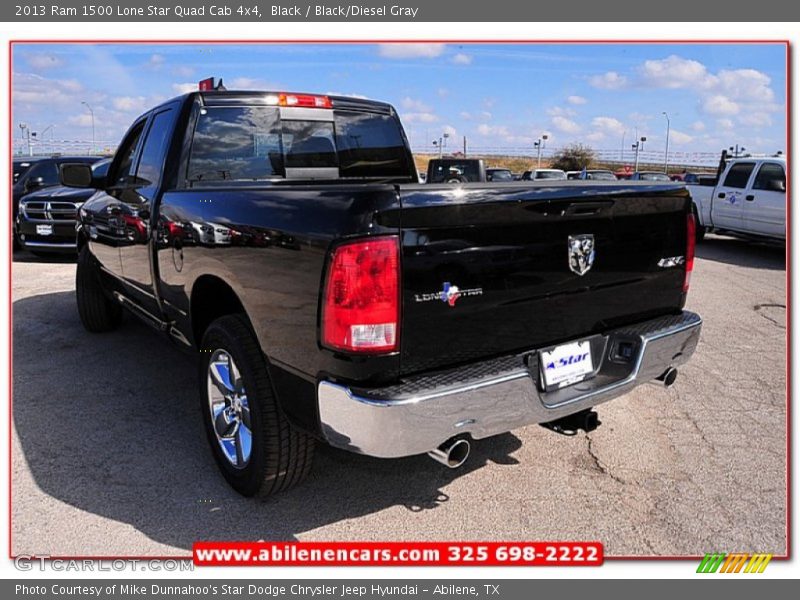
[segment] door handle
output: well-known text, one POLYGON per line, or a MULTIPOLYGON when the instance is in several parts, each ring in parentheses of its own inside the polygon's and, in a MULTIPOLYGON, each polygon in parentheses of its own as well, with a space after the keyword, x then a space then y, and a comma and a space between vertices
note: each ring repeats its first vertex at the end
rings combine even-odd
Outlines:
POLYGON ((726 194, 723 192, 722 192, 718 194, 718 198, 723 199, 725 198, 726 194))
POLYGON ((751 194, 752 195, 746 195, 745 199, 748 201, 753 201, 755 198, 755 196, 751 194))

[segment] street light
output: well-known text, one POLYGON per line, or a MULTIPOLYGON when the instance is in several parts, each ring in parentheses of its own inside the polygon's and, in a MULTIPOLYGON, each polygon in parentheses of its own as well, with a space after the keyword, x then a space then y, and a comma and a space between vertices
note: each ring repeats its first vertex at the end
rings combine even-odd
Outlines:
POLYGON ((667 124, 666 135, 665 151, 664 156, 664 170, 665 174, 668 174, 668 153, 669 147, 670 125, 670 121, 669 116, 666 112, 662 112, 666 119, 667 124))
POLYGON ((634 172, 638 172, 639 164, 639 154, 643 147, 644 142, 646 142, 646 137, 641 137, 635 142, 637 143, 632 144, 632 148, 635 152, 635 159, 634 172))
POLYGON ((443 158, 443 149, 446 145, 446 140, 450 137, 450 133, 443 133, 439 140, 433 140, 432 143, 434 147, 438 147, 439 151, 439 159, 443 158))
POLYGON ((30 136, 30 129, 26 123, 19 123, 19 128, 20 126, 22 137, 23 135, 23 140, 27 145, 28 155, 33 156, 31 141, 30 136))
POLYGON ((742 146, 741 147, 737 144, 734 146, 729 147, 729 151, 733 153, 734 154, 734 158, 738 158, 740 154, 745 152, 746 148, 742 146))
POLYGON ((541 152, 544 147, 545 141, 549 138, 548 134, 543 134, 535 143, 534 141, 534 146, 537 150, 537 170, 540 166, 541 162, 541 152))
POLYGON ((82 100, 81 104, 86 106, 89 111, 91 115, 92 127, 92 148, 91 152, 94 153, 96 145, 95 140, 95 125, 94 114, 93 110, 90 105, 86 102, 82 100))

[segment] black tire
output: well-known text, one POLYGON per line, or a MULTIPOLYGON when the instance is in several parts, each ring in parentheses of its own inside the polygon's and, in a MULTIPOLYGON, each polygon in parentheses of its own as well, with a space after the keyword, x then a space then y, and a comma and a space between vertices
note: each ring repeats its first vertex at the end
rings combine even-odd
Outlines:
POLYGON ((78 311, 83 326, 89 331, 95 333, 107 332, 116 329, 122 321, 122 307, 106 296, 100 282, 98 268, 96 260, 85 245, 80 251, 78 257, 76 275, 76 295, 78 311))
POLYGON ((199 373, 201 410, 206 433, 215 459, 224 477, 235 490, 244 496, 264 497, 287 490, 302 481, 310 473, 315 447, 314 438, 292 427, 278 407, 266 366, 266 361, 256 337, 244 315, 235 314, 222 317, 214 321, 205 332, 201 345, 201 357, 199 373), (218 351, 223 351, 231 357, 239 373, 249 410, 251 441, 249 458, 236 467, 222 450, 211 415, 209 370, 212 359, 218 351))
POLYGON ((700 224, 699 218, 696 206, 692 205, 692 210, 695 220, 695 240, 696 244, 700 243, 704 240, 706 233, 706 228, 700 224))

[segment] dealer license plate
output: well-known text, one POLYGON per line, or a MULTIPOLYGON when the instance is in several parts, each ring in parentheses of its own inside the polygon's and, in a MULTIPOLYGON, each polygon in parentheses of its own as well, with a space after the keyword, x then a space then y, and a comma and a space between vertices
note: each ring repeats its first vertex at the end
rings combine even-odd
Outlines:
POLYGON ((53 234, 53 226, 49 224, 36 224, 36 231, 37 235, 48 236, 53 234))
POLYGON ((546 387, 556 386, 560 388, 582 381, 586 376, 594 371, 590 341, 575 342, 561 345, 549 351, 540 351, 540 362, 546 387))

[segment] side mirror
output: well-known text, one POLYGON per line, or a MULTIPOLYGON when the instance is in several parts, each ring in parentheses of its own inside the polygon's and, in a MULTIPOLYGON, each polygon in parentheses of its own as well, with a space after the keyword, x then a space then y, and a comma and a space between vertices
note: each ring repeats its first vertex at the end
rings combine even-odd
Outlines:
POLYGON ((34 177, 36 178, 31 178, 26 181, 24 186, 26 191, 28 191, 44 187, 44 181, 43 177, 34 177))
POLYGON ((79 188, 92 188, 94 183, 91 166, 83 163, 65 163, 60 166, 60 182, 65 186, 79 188))
POLYGON ((773 180, 769 180, 767 184, 767 188, 769 191, 784 192, 786 191, 786 185, 784 180, 775 179, 773 180))

